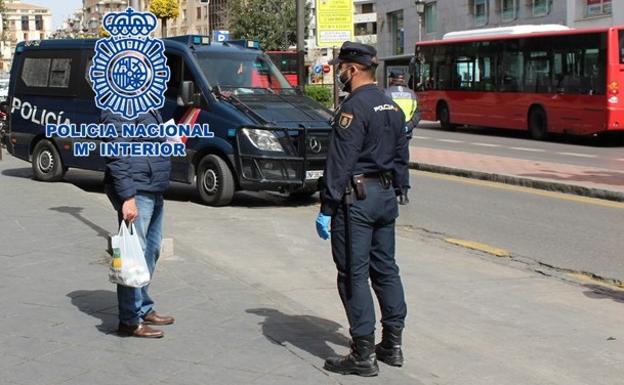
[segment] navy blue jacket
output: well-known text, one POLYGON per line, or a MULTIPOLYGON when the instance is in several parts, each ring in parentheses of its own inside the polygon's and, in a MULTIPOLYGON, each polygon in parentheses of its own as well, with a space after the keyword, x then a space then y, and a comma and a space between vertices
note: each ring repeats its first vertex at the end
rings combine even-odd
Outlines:
MULTIPOLYGON (((119 198, 124 201, 135 196, 137 192, 141 191, 145 192, 162 193, 166 190, 169 184, 169 178, 171 167, 170 158, 160 156, 158 157, 111 157, 106 159, 105 183, 113 187, 114 191, 119 198)), ((122 124, 158 124, 163 123, 162 117, 157 111, 143 114, 132 120, 127 119, 103 109, 101 116, 101 123, 108 124, 115 124, 119 137, 106 139, 105 141, 128 142, 134 141, 139 142, 164 142, 165 138, 125 138, 121 137, 122 124)))
POLYGON ((409 146, 407 137, 404 133, 405 117, 399 107, 377 86, 370 84, 358 88, 348 96, 336 113, 332 125, 333 129, 330 138, 330 142, 321 190, 322 201, 321 212, 326 215, 334 215, 338 206, 353 175, 370 173, 392 172, 394 177, 393 183, 395 188, 403 187, 408 179, 409 146))

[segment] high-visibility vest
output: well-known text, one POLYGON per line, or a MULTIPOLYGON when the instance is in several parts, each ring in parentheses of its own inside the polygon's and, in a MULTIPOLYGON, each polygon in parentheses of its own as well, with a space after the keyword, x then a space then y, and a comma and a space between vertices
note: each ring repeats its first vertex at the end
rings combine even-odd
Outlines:
POLYGON ((386 93, 399 107, 403 111, 405 118, 406 123, 411 121, 418 108, 418 102, 416 94, 408 88, 401 86, 392 86, 387 89, 386 93))

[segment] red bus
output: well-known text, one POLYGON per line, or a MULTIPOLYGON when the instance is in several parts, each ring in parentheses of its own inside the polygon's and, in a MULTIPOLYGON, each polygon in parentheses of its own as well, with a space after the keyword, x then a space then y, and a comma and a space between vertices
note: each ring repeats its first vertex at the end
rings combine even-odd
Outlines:
POLYGON ((294 87, 298 87, 298 56, 296 51, 266 51, 266 53, 291 85, 294 87))
POLYGON ((559 26, 558 31, 539 31, 541 26, 509 27, 507 34, 501 34, 499 30, 483 30, 482 35, 477 31, 448 34, 443 40, 423 42, 416 45, 417 76, 420 80, 419 93, 422 118, 426 120, 439 120, 443 128, 450 129, 457 125, 464 125, 523 130, 528 130, 533 138, 541 139, 552 133, 586 135, 624 130, 624 26, 600 29, 569 29, 559 26))

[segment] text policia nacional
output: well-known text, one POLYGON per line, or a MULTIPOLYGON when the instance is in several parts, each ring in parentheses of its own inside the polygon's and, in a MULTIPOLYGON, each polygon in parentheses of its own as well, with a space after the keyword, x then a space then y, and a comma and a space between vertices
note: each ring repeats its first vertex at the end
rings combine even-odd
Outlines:
POLYGON ((88 139, 83 141, 74 142, 74 156, 81 157, 88 156, 99 147, 94 143, 87 140, 124 138, 129 141, 105 141, 100 143, 99 150, 99 155, 105 157, 172 156, 177 157, 186 155, 186 147, 184 141, 179 138, 214 138, 214 133, 210 129, 208 124, 166 124, 123 124, 120 131, 112 124, 82 124, 78 126, 74 124, 46 124, 46 137, 88 139), (163 139, 166 141, 140 141, 140 139, 163 139))

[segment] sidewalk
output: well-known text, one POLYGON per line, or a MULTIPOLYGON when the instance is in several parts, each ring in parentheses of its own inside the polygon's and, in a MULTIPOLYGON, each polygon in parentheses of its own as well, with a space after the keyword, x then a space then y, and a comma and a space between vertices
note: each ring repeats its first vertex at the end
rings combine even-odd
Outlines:
POLYGON ((471 178, 488 180, 547 190, 551 190, 611 200, 624 201, 624 172, 549 162, 527 160, 465 152, 436 149, 421 147, 410 147, 410 159, 411 167, 419 170, 456 175, 471 178))
POLYGON ((97 385, 101 384, 218 385, 270 384, 299 385, 335 384, 434 385, 617 385, 624 376, 623 293, 611 289, 574 284, 567 280, 547 276, 504 259, 496 259, 449 244, 400 220, 397 235, 397 253, 406 290, 409 312, 404 338, 406 365, 399 369, 380 364, 380 377, 366 379, 327 373, 321 370, 325 356, 348 351, 346 320, 335 287, 336 274, 327 242, 320 241, 314 233, 313 221, 318 208, 315 204, 278 204, 258 198, 239 198, 233 207, 211 208, 189 201, 191 188, 174 187, 167 199, 165 236, 175 238, 175 256, 160 262, 152 291, 159 311, 176 316, 176 324, 165 328, 165 339, 147 340, 116 337, 116 299, 113 287, 107 281, 106 235, 116 227, 115 216, 104 195, 97 191, 99 178, 69 177, 89 193, 70 183, 45 184, 31 180, 29 164, 7 157, 0 164, 0 307, 0 385, 97 385))

